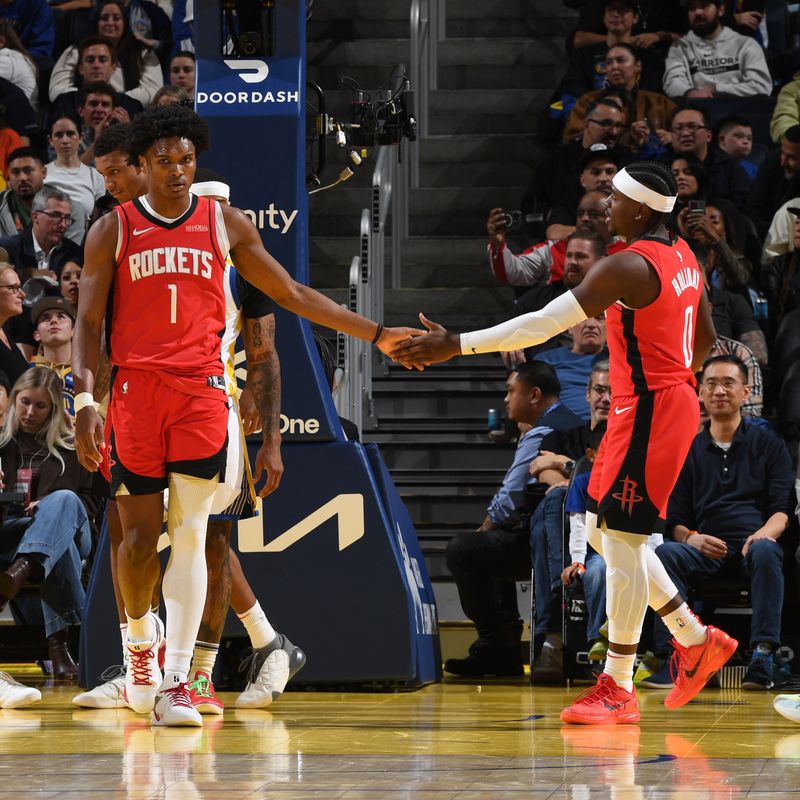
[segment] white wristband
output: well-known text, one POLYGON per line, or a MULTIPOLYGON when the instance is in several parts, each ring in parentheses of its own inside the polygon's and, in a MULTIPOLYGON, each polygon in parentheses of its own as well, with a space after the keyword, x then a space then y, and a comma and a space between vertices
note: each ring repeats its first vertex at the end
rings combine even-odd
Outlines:
POLYGON ((97 408, 97 404, 94 401, 93 395, 89 392, 81 392, 74 397, 74 409, 76 414, 85 407, 92 406, 97 408))
POLYGON ((461 354, 475 354, 491 352, 516 350, 540 344, 588 318, 572 291, 568 291, 553 300, 541 310, 519 316, 491 328, 460 334, 461 354))

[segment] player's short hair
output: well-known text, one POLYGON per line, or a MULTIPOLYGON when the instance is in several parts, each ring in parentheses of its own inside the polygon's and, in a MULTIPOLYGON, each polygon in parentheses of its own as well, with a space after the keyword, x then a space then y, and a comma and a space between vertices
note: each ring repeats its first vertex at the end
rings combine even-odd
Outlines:
POLYGON ((600 235, 595 230, 583 228, 585 229, 578 229, 569 236, 567 242, 571 241, 575 239, 588 242, 590 243, 597 258, 601 258, 607 256, 607 247, 606 243, 600 235))
POLYGON ((752 129, 752 123, 744 117, 735 115, 731 115, 721 120, 717 127, 717 136, 726 134, 735 127, 744 127, 752 129))
POLYGON ((90 94, 100 94, 108 96, 112 99, 112 106, 115 107, 118 105, 117 98, 117 92, 110 83, 103 81, 91 81, 93 82, 84 83, 81 87, 78 94, 78 102, 81 107, 85 104, 87 99, 90 94))
POLYGON ((68 194, 52 186, 44 184, 42 189, 35 194, 32 203, 31 208, 32 212, 40 212, 46 210, 48 202, 51 198, 59 202, 67 202, 72 207, 72 200, 68 194))
POLYGON ((167 106, 151 107, 134 117, 130 129, 130 160, 135 164, 158 139, 173 138, 186 138, 192 142, 197 154, 210 148, 210 130, 208 124, 192 110, 177 104, 171 104, 167 106))
POLYGON ((516 367, 513 371, 517 373, 519 379, 532 388, 539 388, 543 396, 560 397, 561 385, 553 366, 541 361, 533 360, 524 362, 516 367))
POLYGON ((702 373, 704 374, 709 367, 715 364, 730 364, 734 365, 738 368, 743 380, 744 384, 747 385, 749 381, 749 374, 747 365, 735 354, 720 354, 706 359, 703 364, 702 373))
POLYGON ((94 144, 94 151, 95 157, 101 157, 117 151, 128 156, 130 149, 130 123, 122 123, 118 122, 109 126, 101 132, 94 144))
POLYGON ((30 147, 20 147, 10 152, 7 158, 7 164, 10 165, 12 161, 24 158, 31 158, 39 162, 44 167, 45 161, 41 154, 32 148, 30 147))

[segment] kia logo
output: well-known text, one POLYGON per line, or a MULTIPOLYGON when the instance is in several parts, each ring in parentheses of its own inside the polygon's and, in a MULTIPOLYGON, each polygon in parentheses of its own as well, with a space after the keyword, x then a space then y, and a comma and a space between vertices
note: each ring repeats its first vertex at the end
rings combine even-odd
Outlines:
POLYGON ((263 82, 267 77, 269 73, 268 65, 264 61, 252 59, 248 60, 224 60, 224 63, 230 68, 239 74, 239 76, 244 82, 252 84, 263 82))

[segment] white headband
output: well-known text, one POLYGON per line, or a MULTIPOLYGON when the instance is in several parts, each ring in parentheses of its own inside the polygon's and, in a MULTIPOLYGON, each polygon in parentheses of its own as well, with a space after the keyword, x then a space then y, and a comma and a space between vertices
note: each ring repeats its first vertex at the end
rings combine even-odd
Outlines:
POLYGON ((230 188, 226 183, 219 181, 205 181, 192 184, 190 191, 197 196, 206 196, 223 197, 226 201, 230 202, 230 188))
POLYGON ((615 174, 612 181, 614 187, 628 197, 639 202, 658 212, 667 213, 673 210, 677 197, 663 195, 645 186, 634 178, 624 168, 615 174))

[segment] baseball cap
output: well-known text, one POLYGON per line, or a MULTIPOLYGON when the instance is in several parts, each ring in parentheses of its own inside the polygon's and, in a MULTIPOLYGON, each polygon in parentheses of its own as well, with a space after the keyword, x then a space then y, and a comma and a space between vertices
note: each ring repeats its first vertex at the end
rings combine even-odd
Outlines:
POLYGON ((619 169, 626 163, 625 154, 618 148, 609 148, 605 143, 594 143, 582 154, 580 161, 580 171, 583 171, 592 162, 600 160, 613 163, 619 169))
POLYGON ((36 325, 41 314, 48 310, 57 309, 62 311, 69 315, 74 323, 76 319, 76 311, 73 305, 63 297, 59 296, 44 296, 34 304, 31 310, 31 318, 36 325))

